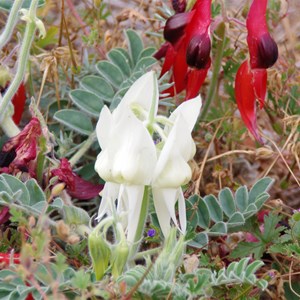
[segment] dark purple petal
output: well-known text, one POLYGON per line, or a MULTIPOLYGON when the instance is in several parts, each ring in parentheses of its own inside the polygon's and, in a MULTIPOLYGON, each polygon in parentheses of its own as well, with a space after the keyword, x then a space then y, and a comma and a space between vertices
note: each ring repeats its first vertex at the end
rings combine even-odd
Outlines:
POLYGON ((198 69, 206 69, 208 64, 210 63, 210 58, 211 42, 209 37, 208 34, 200 34, 202 35, 197 35, 192 38, 187 48, 186 57, 186 61, 189 66, 198 69))
POLYGON ((165 40, 166 40, 175 45, 184 34, 186 25, 188 24, 191 19, 192 14, 190 13, 178 13, 169 18, 166 23, 164 30, 164 36, 165 40))
POLYGON ((0 211, 0 225, 3 224, 9 220, 10 216, 9 212, 9 208, 7 207, 3 207, 0 211))
POLYGON ((278 58, 278 48, 276 43, 270 35, 271 34, 267 33, 263 35, 262 35, 259 41, 258 42, 258 62, 256 68, 268 68, 274 65, 278 58))
POLYGON ((100 191, 103 189, 103 185, 97 185, 87 181, 78 176, 75 172, 73 172, 70 164, 67 159, 63 158, 61 161, 60 167, 51 171, 52 176, 57 176, 61 182, 65 183, 68 194, 73 197, 81 200, 85 200, 93 198, 99 195, 100 191))
POLYGON ((185 11, 186 7, 186 0, 172 0, 172 6, 176 13, 180 13, 185 11))
POLYGON ((8 167, 13 160, 15 159, 16 155, 16 153, 14 149, 11 150, 7 152, 1 151, 0 152, 0 167, 8 167))
POLYGON ((154 237, 156 234, 156 230, 154 229, 149 229, 147 235, 150 237, 154 237))

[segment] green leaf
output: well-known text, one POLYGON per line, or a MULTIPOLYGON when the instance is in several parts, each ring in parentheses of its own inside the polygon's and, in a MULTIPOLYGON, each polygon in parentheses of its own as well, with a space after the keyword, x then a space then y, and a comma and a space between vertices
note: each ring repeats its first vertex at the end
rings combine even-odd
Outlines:
POLYGON ((280 232, 284 230, 284 228, 283 226, 277 227, 279 222, 280 222, 281 218, 280 216, 273 214, 270 213, 269 215, 265 215, 264 220, 264 229, 262 237, 264 243, 266 243, 266 244, 275 240, 279 237, 280 233, 280 232))
POLYGON ((262 261, 258 260, 255 261, 248 265, 247 269, 246 267, 246 271, 245 273, 246 277, 247 277, 256 272, 259 268, 263 266, 265 264, 262 261))
POLYGON ((112 63, 114 63, 122 72, 124 76, 124 78, 129 77, 130 77, 131 74, 130 61, 123 53, 123 52, 117 49, 113 49, 109 51, 108 56, 108 57, 112 63))
POLYGON ((243 281, 242 274, 242 273, 246 271, 246 266, 247 266, 250 259, 250 257, 245 257, 241 259, 238 263, 235 269, 235 272, 238 277, 242 278, 243 281))
POLYGON ((202 199, 200 197, 200 201, 198 201, 198 225, 202 228, 206 229, 209 227, 210 221, 210 216, 208 208, 206 202, 202 199))
POLYGON ((146 71, 152 66, 157 63, 157 60, 155 58, 151 57, 145 57, 138 61, 134 69, 134 72, 142 71, 146 71))
POLYGON ((187 219, 189 222, 193 227, 194 228, 196 228, 198 223, 198 212, 197 208, 200 197, 196 194, 189 197, 186 202, 186 213, 187 219))
POLYGON ((238 258, 248 256, 252 254, 253 253, 256 259, 259 259, 263 254, 265 249, 265 245, 261 242, 240 242, 235 249, 231 252, 230 257, 236 259, 234 258, 238 258))
POLYGON ((83 224, 88 225, 90 220, 89 214, 84 210, 78 207, 72 206, 66 206, 66 204, 63 208, 64 215, 64 219, 67 224, 72 225, 81 225, 83 224))
POLYGON ((80 85, 85 89, 93 93, 102 99, 107 102, 111 102, 114 96, 114 91, 111 85, 104 79, 98 76, 90 75, 92 76, 86 76, 81 80, 80 85))
POLYGON ((217 236, 227 234, 227 227, 225 223, 223 222, 219 222, 215 224, 211 227, 211 228, 208 234, 212 236, 217 236))
MULTIPOLYGON (((7 11, 10 11, 11 8, 14 0, 0 0, 0 9, 3 9, 7 11)), ((25 0, 22 5, 22 8, 26 8, 28 9, 31 3, 31 0, 25 0)), ((38 3, 38 5, 39 7, 44 5, 45 4, 45 0, 39 0, 38 3)), ((21 0, 16 0, 19 1, 21 0)))
POLYGON ((237 212, 233 214, 229 219, 227 225, 228 223, 228 227, 239 226, 244 224, 245 223, 245 219, 243 215, 239 212, 237 212))
POLYGON ((229 188, 225 188, 221 190, 218 197, 222 208, 225 214, 229 217, 230 217, 234 214, 236 210, 233 196, 231 191, 229 188))
POLYGON ((91 134, 93 130, 93 126, 89 117, 88 117, 83 113, 79 111, 69 109, 65 109, 59 111, 55 113, 54 118, 55 119, 66 126, 75 131, 81 134, 85 135, 89 135, 91 134))
POLYGON ((248 206, 248 191, 246 187, 247 186, 240 186, 236 192, 235 196, 237 208, 242 212, 244 212, 248 206))
POLYGON ((254 203, 257 197, 261 194, 269 190, 274 181, 274 180, 268 177, 265 177, 256 182, 249 192, 249 203, 254 203))
POLYGON ((92 116, 98 118, 102 108, 103 108, 104 104, 102 100, 93 93, 84 90, 76 89, 78 90, 73 90, 69 93, 70 97, 75 104, 83 111, 92 116))
POLYGON ((101 61, 96 64, 96 68, 97 70, 100 74, 102 76, 111 84, 116 88, 117 88, 117 90, 124 80, 124 79, 123 75, 121 71, 117 66, 110 62, 106 61, 101 61))
POLYGON ((1 177, 4 178, 5 181, 10 188, 11 190, 14 194, 19 191, 20 193, 20 197, 19 195, 18 200, 22 203, 26 205, 29 205, 30 203, 30 198, 29 193, 26 187, 23 182, 20 181, 20 180, 13 176, 8 174, 2 174, 1 177))
POLYGON ((188 242, 188 245, 192 247, 200 249, 201 248, 207 248, 209 241, 207 233, 202 232, 198 234, 194 237, 194 239, 188 242))
POLYGON ((256 205, 253 203, 251 203, 244 212, 243 214, 246 219, 258 212, 256 205))
POLYGON ((221 207, 219 203, 214 195, 208 195, 206 196, 205 196, 203 200, 204 200, 208 207, 211 219, 215 222, 218 222, 223 221, 223 215, 221 207))
POLYGON ((268 193, 264 192, 265 193, 259 194, 261 195, 257 197, 255 201, 255 205, 256 205, 258 212, 261 209, 265 202, 269 199, 270 195, 268 193))
POLYGON ((44 202, 44 206, 46 203, 46 197, 44 193, 38 184, 35 179, 31 179, 27 181, 25 185, 26 185, 28 191, 30 196, 30 205, 32 206, 37 203, 42 202, 44 202))
POLYGON ((140 54, 138 60, 140 60, 145 57, 152 57, 155 52, 156 52, 156 49, 153 47, 149 47, 144 49, 143 50, 140 54))
POLYGON ((125 32, 128 42, 129 53, 132 60, 134 66, 135 66, 141 53, 143 49, 143 44, 141 39, 138 34, 134 31, 129 29, 125 32))

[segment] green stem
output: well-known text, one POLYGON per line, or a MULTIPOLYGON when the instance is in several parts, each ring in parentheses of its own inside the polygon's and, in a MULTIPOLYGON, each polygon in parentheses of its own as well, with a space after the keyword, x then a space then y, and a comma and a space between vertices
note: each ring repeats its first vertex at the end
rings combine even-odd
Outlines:
POLYGON ((216 55, 215 55, 213 71, 211 80, 208 92, 207 98, 201 113, 200 119, 203 120, 205 119, 207 113, 212 101, 214 98, 216 93, 217 87, 217 83, 221 66, 221 62, 222 60, 225 43, 225 35, 226 31, 225 24, 224 22, 221 22, 218 26, 215 32, 216 40, 216 55))
MULTIPOLYGON (((24 36, 19 55, 18 59, 18 63, 15 77, 14 78, 6 92, 0 104, 0 122, 2 127, 2 120, 7 109, 8 105, 13 97, 17 91, 24 77, 27 63, 29 58, 29 54, 31 46, 35 33, 36 27, 35 18, 35 14, 38 3, 38 0, 32 0, 31 5, 29 11, 29 15, 30 21, 27 21, 27 23, 24 36)), ((17 2, 19 1, 14 1, 17 2)))
POLYGON ((82 147, 69 159, 71 166, 74 166, 80 159, 89 149, 96 139, 96 132, 94 131, 95 132, 91 133, 87 140, 83 143, 82 147))
POLYGON ((144 228, 148 213, 149 200, 150 192, 150 188, 149 186, 145 186, 144 193, 142 201, 141 210, 139 215, 139 219, 135 236, 134 240, 129 253, 129 260, 133 260, 141 241, 143 236, 144 228))
POLYGON ((139 252, 135 255, 135 259, 143 259, 147 256, 155 255, 156 254, 160 252, 161 252, 162 248, 163 247, 156 247, 158 248, 154 248, 147 250, 139 252))
POLYGON ((17 0, 13 2, 13 5, 10 11, 10 13, 7 19, 5 27, 0 37, 0 51, 4 46, 10 39, 13 33, 14 28, 18 20, 18 14, 20 9, 22 5, 24 0, 17 0))
POLYGON ((14 122, 10 116, 5 116, 1 123, 1 126, 3 130, 7 137, 13 137, 20 133, 20 129, 18 127, 14 122))

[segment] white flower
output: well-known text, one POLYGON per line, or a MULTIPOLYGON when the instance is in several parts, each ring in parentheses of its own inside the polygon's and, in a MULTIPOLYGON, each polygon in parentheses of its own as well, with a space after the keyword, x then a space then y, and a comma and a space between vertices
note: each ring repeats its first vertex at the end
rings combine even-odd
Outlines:
POLYGON ((152 186, 153 199, 159 221, 164 235, 168 234, 171 219, 183 233, 186 229, 185 202, 181 186, 189 181, 191 177, 191 169, 187 162, 195 155, 195 145, 191 136, 191 132, 197 119, 201 106, 201 100, 199 96, 180 105, 171 115, 169 119, 157 115, 159 97, 157 80, 154 72, 148 72, 136 81, 127 92, 116 109, 111 113, 107 107, 102 108, 96 130, 99 143, 102 150, 97 158, 95 169, 106 182, 105 186, 102 192, 102 199, 98 215, 100 219, 106 214, 117 214, 127 232, 127 239, 132 243, 135 239, 135 234, 138 224, 140 210, 145 186, 152 186), (159 145, 155 145, 153 138, 153 132, 161 138, 159 145), (176 218, 175 207, 178 200, 179 206, 179 225, 176 218), (116 199, 118 200, 117 209, 114 209, 116 199))
POLYGON ((166 127, 164 131, 169 131, 167 139, 159 156, 157 164, 154 173, 154 177, 152 183, 153 200, 158 218, 163 233, 166 237, 170 228, 170 218, 178 228, 175 212, 175 206, 178 200, 179 219, 181 231, 184 233, 186 229, 186 220, 185 201, 181 187, 181 185, 188 183, 192 175, 190 167, 187 162, 192 159, 195 153, 195 145, 191 136, 191 132, 197 119, 201 106, 201 100, 199 96, 194 99, 187 101, 179 106, 168 119, 175 122, 172 128, 166 127))

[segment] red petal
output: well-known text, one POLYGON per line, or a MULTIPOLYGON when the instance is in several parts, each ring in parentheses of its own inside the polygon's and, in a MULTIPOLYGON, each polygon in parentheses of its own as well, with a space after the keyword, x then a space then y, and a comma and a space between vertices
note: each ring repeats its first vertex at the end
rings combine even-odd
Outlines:
POLYGON ((167 43, 168 47, 166 52, 164 64, 163 64, 161 72, 160 77, 164 75, 164 74, 170 70, 174 62, 176 56, 176 52, 172 45, 169 43, 167 43))
POLYGON ((3 207, 0 212, 0 225, 3 224, 9 220, 10 216, 9 212, 9 208, 7 207, 3 207))
POLYGON ((186 95, 185 100, 191 99, 197 96, 202 85, 207 75, 208 70, 210 65, 205 69, 198 70, 196 69, 190 69, 187 76, 187 80, 186 95))
POLYGON ((69 195, 73 197, 81 200, 85 200, 93 198, 99 195, 100 191, 103 189, 103 185, 96 185, 81 178, 77 174, 72 171, 71 166, 67 159, 63 158, 61 161, 60 167, 51 171, 53 176, 58 176, 59 180, 66 184, 67 191, 69 195))
POLYGON ((14 105, 14 114, 12 118, 16 125, 18 125, 20 122, 25 106, 26 98, 26 94, 25 87, 23 83, 22 82, 12 100, 12 104, 14 105))
POLYGON ((263 108, 266 95, 267 85, 267 71, 264 69, 254 69, 253 71, 252 69, 253 79, 253 83, 255 95, 258 100, 260 104, 260 109, 262 109, 263 108))
POLYGON ((253 74, 250 69, 248 61, 244 61, 238 70, 235 81, 235 95, 237 104, 243 120, 246 126, 256 139, 258 141, 263 144, 263 139, 259 136, 257 127, 256 118, 256 103, 255 90, 253 85, 254 81, 253 74))

